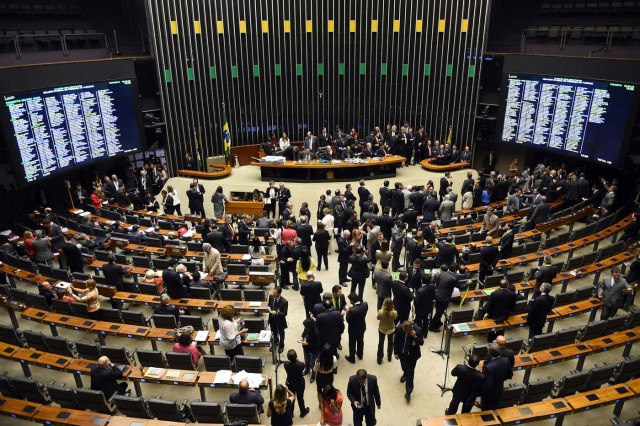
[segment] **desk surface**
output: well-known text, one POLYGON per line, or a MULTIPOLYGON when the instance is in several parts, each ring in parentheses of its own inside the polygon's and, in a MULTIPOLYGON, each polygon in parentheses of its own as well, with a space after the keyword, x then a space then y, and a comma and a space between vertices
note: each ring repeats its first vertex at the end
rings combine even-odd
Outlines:
POLYGON ((605 387, 591 391, 583 392, 574 395, 568 396, 565 399, 575 411, 583 411, 609 404, 614 403, 620 400, 624 400, 638 397, 625 383, 605 387))
POLYGON ((37 411, 43 405, 22 400, 12 398, 4 396, 0 396, 0 412, 13 416, 24 419, 32 419, 37 411))
POLYGON ((557 399, 544 400, 536 403, 524 404, 516 406, 499 409, 495 411, 503 424, 507 425, 524 423, 568 414, 572 413, 572 407, 562 398, 555 398, 557 399))
POLYGON ((127 376, 127 379, 133 381, 154 383, 169 384, 187 386, 195 386, 200 373, 196 370, 189 370, 167 369, 162 373, 160 377, 146 377, 145 374, 149 369, 149 367, 139 368, 141 367, 134 367, 127 376), (177 377, 167 378, 168 373, 173 373, 177 374, 177 377))
POLYGON ((106 414, 102 414, 88 411, 74 410, 51 406, 42 406, 33 417, 33 420, 55 424, 73 425, 82 426, 91 425, 100 426, 106 424, 111 416, 106 414))
POLYGON ((395 164, 399 164, 405 161, 407 158, 396 155, 390 155, 377 159, 367 158, 361 163, 355 163, 342 161, 338 162, 333 162, 322 163, 318 161, 287 161, 281 164, 276 164, 256 162, 251 162, 250 165, 259 167, 274 168, 283 168, 306 169, 312 168, 321 169, 350 168, 377 166, 381 166, 395 164))

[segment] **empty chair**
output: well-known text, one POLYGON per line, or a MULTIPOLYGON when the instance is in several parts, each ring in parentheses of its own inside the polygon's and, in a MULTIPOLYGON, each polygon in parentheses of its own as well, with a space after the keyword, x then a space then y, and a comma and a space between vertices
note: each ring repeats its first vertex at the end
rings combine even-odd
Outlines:
POLYGON ((50 310, 50 307, 47 303, 45 296, 35 293, 27 293, 27 303, 29 307, 45 310, 50 310))
POLYGON ((555 299, 554 306, 561 306, 566 305, 573 302, 575 295, 575 291, 571 291, 567 292, 559 293, 555 295, 555 299))
POLYGON ((256 404, 241 404, 225 403, 225 411, 229 422, 245 420, 248 424, 260 424, 260 418, 256 404))
POLYGON ((69 302, 53 298, 51 302, 52 302, 51 308, 53 312, 61 314, 71 315, 72 313, 71 307, 69 302))
POLYGON ((265 329, 265 322, 263 318, 245 318, 245 320, 244 327, 248 329, 250 333, 258 333, 263 330, 265 329))
POLYGON ((510 407, 519 403, 522 398, 524 394, 526 389, 524 385, 520 384, 512 384, 509 386, 504 388, 501 396, 497 404, 496 408, 503 408, 510 407))
POLYGON ((178 327, 178 324, 175 316, 171 315, 153 314, 151 317, 156 328, 169 328, 174 329, 178 327))
POLYGON ((625 325, 626 328, 632 328, 636 326, 640 325, 640 311, 637 311, 632 309, 629 314, 625 325))
POLYGON ((45 336, 45 340, 46 344, 49 349, 49 352, 64 356, 76 358, 78 357, 78 355, 74 344, 65 338, 57 336, 45 336))
POLYGON ((521 300, 517 300, 514 309, 510 314, 512 315, 516 315, 525 313, 528 309, 528 305, 529 301, 525 299, 521 300))
POLYGON ((41 383, 31 378, 23 377, 10 377, 10 383, 16 395, 23 399, 42 404, 47 404, 51 403, 51 398, 45 386, 41 383))
POLYGON ((244 300, 247 301, 260 301, 262 302, 266 300, 266 294, 265 290, 259 289, 246 289, 248 290, 244 290, 244 300))
POLYGON ((5 374, 1 374, 0 377, 0 392, 3 396, 7 397, 20 399, 20 397, 15 391, 10 381, 11 377, 5 374))
POLYGON ((506 274, 505 278, 510 282, 508 283, 516 283, 522 281, 524 277, 524 271, 519 271, 521 272, 514 272, 506 274))
POLYGON ((629 380, 640 376, 640 356, 636 356, 638 357, 628 359, 623 362, 618 364, 616 367, 612 377, 609 382, 611 384, 615 384, 625 382, 629 380))
POLYGON ((153 415, 149 409, 147 402, 141 397, 132 397, 120 395, 116 395, 114 399, 115 405, 120 413, 129 417, 153 419, 153 415))
POLYGON ((173 226, 172 222, 167 221, 163 220, 158 220, 158 223, 157 223, 160 229, 165 230, 173 230, 173 226))
POLYGON ((218 293, 219 294, 221 299, 223 300, 227 300, 236 301, 242 300, 242 290, 238 289, 220 289, 218 293))
POLYGON ((117 323, 123 324, 123 321, 121 311, 117 309, 102 307, 100 310, 100 317, 102 321, 117 323))
POLYGON ((88 341, 82 340, 78 340, 76 343, 76 350, 80 358, 87 359, 97 361, 100 356, 102 356, 101 348, 99 344, 95 342, 88 341))
POLYGON ((522 349, 524 343, 523 339, 519 338, 521 339, 510 339, 506 341, 506 343, 505 347, 508 349, 512 350, 516 355, 519 354, 522 349))
POLYGON ((618 315, 618 316, 608 318, 606 324, 605 331, 604 329, 603 336, 620 330, 624 328, 627 320, 627 316, 618 315))
POLYGON ((124 347, 110 346, 106 345, 101 348, 102 355, 109 357, 112 363, 116 364, 129 365, 136 365, 134 355, 137 349, 128 350, 128 349, 124 347))
POLYGON ((537 242, 533 242, 525 243, 523 251, 525 254, 537 252, 538 251, 540 246, 540 242, 538 240, 537 242))
POLYGON ((211 371, 213 372, 221 370, 231 370, 231 361, 229 357, 225 355, 212 355, 204 354, 203 357, 205 369, 207 371, 211 371))
POLYGON ((46 386, 52 401, 57 404, 64 408, 71 409, 80 410, 84 410, 84 408, 78 399, 76 393, 75 389, 71 388, 67 388, 64 384, 57 385, 53 382, 46 386))
POLYGON ((91 315, 88 310, 87 308, 87 304, 82 302, 71 302, 70 305, 72 310, 72 314, 75 316, 88 319, 91 319, 91 315))
POLYGON ((45 337, 43 333, 35 331, 29 330, 23 330, 22 334, 28 346, 31 348, 39 351, 48 352, 49 350, 46 344, 45 337))
POLYGON ((240 244, 232 244, 230 247, 230 252, 236 254, 244 254, 248 253, 249 248, 248 245, 240 244))
POLYGON ((73 272, 72 274, 72 278, 75 280, 78 280, 85 281, 89 279, 91 279, 91 275, 89 274, 77 272, 73 272))
POLYGON ((137 215, 125 215, 125 217, 126 223, 131 224, 137 224, 139 223, 139 219, 137 215))
POLYGON ((53 268, 53 278, 64 281, 66 281, 70 282, 72 279, 71 274, 66 270, 55 268, 53 268))
POLYGON ((197 370, 197 365, 193 363, 192 357, 190 353, 174 352, 165 352, 166 360, 169 368, 177 369, 182 370, 197 370))
POLYGON ((25 302, 23 303, 28 303, 28 293, 26 290, 18 288, 10 288, 9 291, 11 297, 14 301, 25 302))
POLYGON ((139 225, 146 227, 150 227, 153 226, 153 223, 151 219, 150 218, 140 217, 139 216, 138 222, 139 220, 139 225))
POLYGON ((551 333, 540 334, 535 336, 526 344, 526 351, 530 353, 539 351, 547 349, 553 346, 555 342, 556 338, 556 333, 555 332, 551 333))
POLYGON ((193 401, 190 406, 193 417, 196 422, 205 423, 213 423, 224 424, 225 421, 222 409, 222 405, 216 402, 211 402, 193 401))
POLYGON ((125 324, 132 325, 136 325, 144 327, 148 326, 149 322, 142 312, 136 312, 125 310, 121 311, 122 318, 125 324))
POLYGON ((538 402, 548 397, 554 386, 554 381, 552 377, 547 377, 546 379, 542 378, 535 381, 531 382, 527 385, 527 389, 523 398, 520 404, 526 404, 531 403, 538 402))
POLYGON ((180 403, 174 400, 165 400, 153 398, 147 401, 150 410, 153 416, 160 420, 182 422, 186 422, 187 419, 192 420, 191 413, 186 400, 180 403))
POLYGON ((499 285, 501 280, 504 278, 502 275, 494 275, 490 276, 486 276, 484 283, 485 287, 495 287, 499 285))
POLYGON ((459 309, 451 312, 450 317, 450 324, 457 324, 469 322, 473 320, 474 309, 459 309))
MULTIPOLYGON (((161 238, 151 237, 147 237, 147 245, 151 247, 156 247, 160 248, 163 247, 163 241, 161 238)), ((162 268, 159 264, 157 264, 154 259, 154 266, 157 268, 161 269, 165 269, 166 268, 162 268)))
POLYGON ((203 250, 203 244, 202 242, 198 242, 190 241, 186 243, 188 251, 195 251, 202 252, 203 250))
POLYGON ((556 347, 558 347, 573 344, 576 342, 581 326, 576 326, 578 327, 573 327, 560 330, 556 333, 556 341, 554 345, 556 347))
POLYGON ((575 290, 575 293, 573 303, 579 302, 580 301, 587 300, 592 297, 593 293, 593 287, 591 286, 586 286, 588 287, 583 287, 575 290))
POLYGON ((160 294, 158 288, 155 284, 151 283, 144 283, 140 282, 137 284, 138 288, 142 294, 152 295, 156 296, 160 294))
POLYGON ((601 337, 606 327, 607 320, 599 320, 601 321, 596 321, 589 323, 580 330, 579 341, 585 341, 590 340, 599 337, 601 337))
POLYGON ((587 265, 593 263, 598 256, 599 255, 599 251, 595 251, 584 255, 583 257, 583 261, 584 261, 583 265, 587 265))
POLYGON ((132 256, 132 262, 135 267, 152 268, 153 268, 153 266, 151 260, 146 256, 132 256))
POLYGON ((103 392, 84 388, 78 388, 76 391, 77 399, 84 408, 89 410, 107 414, 113 414, 116 408, 113 402, 113 398, 117 394, 115 393, 109 398, 106 397, 103 392))
POLYGON ((234 358, 235 362, 236 370, 239 371, 244 370, 250 373, 263 373, 264 359, 260 357, 252 356, 244 356, 239 355, 234 358))
POLYGON ((0 324, 0 341, 13 345, 23 347, 21 346, 26 346, 26 342, 20 331, 16 329, 11 326, 3 324, 0 324))
POLYGON ((148 367, 165 368, 166 364, 162 352, 158 351, 155 351, 138 349, 137 352, 138 361, 141 367, 148 367))
POLYGON ((464 350, 467 357, 467 358, 474 354, 478 355, 478 356, 481 360, 486 358, 488 354, 488 344, 482 344, 480 345, 474 345, 469 349, 463 346, 463 350, 464 350))
POLYGON ((197 331, 202 330, 207 330, 208 328, 209 319, 204 320, 203 317, 194 315, 180 315, 180 324, 182 327, 190 325, 197 331))
POLYGON ((551 395, 552 398, 564 397, 572 395, 582 390, 586 384, 590 373, 589 371, 584 371, 582 372, 573 372, 562 377, 559 382, 555 383, 551 395))
POLYGON ((168 268, 169 266, 169 261, 168 259, 154 258, 153 263, 156 269, 160 270, 164 270, 168 268))
MULTIPOLYGON (((230 263, 226 265, 227 271, 230 274, 240 275, 244 275, 247 274, 247 265, 238 263, 230 263)), ((245 253, 247 252, 249 251, 245 251, 245 253)))
POLYGON ((595 364, 597 365, 589 371, 589 377, 587 383, 582 390, 585 391, 594 390, 600 388, 604 384, 608 382, 612 376, 616 366, 615 364, 609 364, 605 363, 602 365, 595 364))
POLYGON ((203 299, 208 300, 212 299, 211 291, 209 288, 203 287, 197 287, 193 286, 189 288, 189 296, 192 298, 203 299))

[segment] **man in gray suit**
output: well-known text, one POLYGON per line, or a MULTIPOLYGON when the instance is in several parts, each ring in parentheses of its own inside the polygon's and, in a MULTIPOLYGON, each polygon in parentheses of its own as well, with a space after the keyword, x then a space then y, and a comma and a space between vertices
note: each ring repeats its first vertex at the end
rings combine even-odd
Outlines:
POLYGON ((450 199, 450 194, 446 194, 444 198, 440 205, 439 212, 439 216, 441 220, 450 220, 452 217, 454 212, 455 206, 454 202, 450 199))
POLYGON ((618 267, 611 268, 611 278, 602 278, 598 286, 598 298, 603 301, 603 305, 601 315, 601 320, 605 320, 616 315, 617 310, 623 305, 623 298, 624 294, 631 293, 633 289, 621 275, 618 267))
POLYGON ((381 309, 383 303, 385 298, 389 297, 390 299, 392 296, 392 289, 393 281, 391 275, 386 271, 389 266, 389 262, 383 259, 380 263, 381 268, 376 270, 375 271, 373 277, 376 293, 378 297, 377 300, 377 310, 381 309))
POLYGON ((53 257, 52 252, 52 247, 51 243, 48 239, 44 238, 42 230, 36 230, 35 235, 36 239, 32 242, 32 246, 35 251, 35 261, 38 263, 45 263, 51 265, 53 257))

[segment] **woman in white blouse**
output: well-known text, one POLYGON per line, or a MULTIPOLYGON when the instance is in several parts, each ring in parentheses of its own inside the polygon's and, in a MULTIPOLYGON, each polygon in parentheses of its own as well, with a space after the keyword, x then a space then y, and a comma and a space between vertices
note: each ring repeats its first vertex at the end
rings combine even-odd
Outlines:
POLYGON ((288 133, 284 132, 279 140, 279 146, 280 150, 284 151, 288 148, 289 148, 291 144, 287 134, 288 133))
POLYGON ((328 207, 323 210, 324 215, 321 221, 328 232, 330 236, 328 253, 331 254, 333 251, 332 244, 333 238, 335 238, 334 224, 335 220, 334 216, 331 213, 331 211, 328 207))
POLYGON ((173 199, 173 206, 175 210, 176 213, 181 216, 182 214, 181 212, 180 201, 176 192, 172 186, 168 184, 167 189, 168 195, 170 195, 173 199))
POLYGON ((228 305, 220 310, 218 321, 219 321, 219 335, 220 345, 225 351, 225 353, 232 361, 236 355, 244 355, 242 344, 242 336, 248 332, 248 328, 239 329, 239 323, 234 319, 235 309, 232 305, 228 305))

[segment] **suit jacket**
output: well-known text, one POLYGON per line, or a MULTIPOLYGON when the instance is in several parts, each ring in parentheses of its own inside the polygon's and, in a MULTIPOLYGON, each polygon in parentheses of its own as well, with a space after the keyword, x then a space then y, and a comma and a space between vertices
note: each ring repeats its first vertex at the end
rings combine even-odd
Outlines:
POLYGON ((57 252, 62 246, 65 242, 64 234, 62 231, 60 226, 52 221, 49 231, 47 232, 47 236, 51 238, 52 249, 57 252))
POLYGON ((540 203, 534 207, 533 211, 529 220, 534 226, 538 224, 543 223, 548 221, 550 216, 550 211, 551 209, 549 203, 540 203))
POLYGON ((435 293, 436 299, 443 301, 448 303, 455 287, 462 288, 466 286, 459 284, 457 277, 453 273, 449 271, 439 273, 436 279, 436 289, 435 293))
POLYGON ((303 225, 298 227, 297 230, 297 236, 301 238, 301 244, 310 247, 312 246, 312 237, 314 232, 312 226, 307 224, 308 225, 303 225))
POLYGON ((309 147, 314 154, 317 151, 318 147, 318 141, 316 136, 311 136, 311 138, 305 136, 303 148, 305 149, 309 147))
POLYGON ((462 162, 471 162, 471 154, 470 150, 469 152, 462 151, 461 154, 460 158, 462 162))
POLYGON ((364 256, 358 256, 354 254, 350 256, 349 262, 351 263, 351 267, 349 271, 348 276, 354 279, 363 281, 369 277, 369 259, 364 256))
POLYGON ((542 293, 541 295, 533 299, 529 302, 528 309, 527 324, 531 327, 543 327, 546 321, 547 316, 552 309, 555 301, 554 297, 542 293))
POLYGON ((512 368, 508 358, 499 356, 484 363, 483 373, 485 377, 484 386, 484 394, 488 396, 492 401, 500 398, 503 391, 504 381, 512 377, 512 368))
POLYGON ((355 375, 349 378, 347 388, 347 396, 350 401, 353 410, 369 410, 373 415, 376 407, 381 405, 381 399, 377 380, 376 376, 367 373, 367 382, 365 388, 367 392, 366 399, 366 406, 360 405, 360 408, 353 407, 353 403, 357 401, 362 404, 363 400, 361 389, 361 386, 358 379, 355 375))
POLYGON ((485 309, 491 319, 499 323, 504 322, 515 308, 516 301, 517 297, 515 293, 510 291, 507 289, 500 288, 491 294, 488 302, 485 306, 485 309))
POLYGON ((390 241, 391 237, 392 229, 394 225, 393 219, 388 215, 382 215, 378 217, 378 221, 377 223, 380 228, 380 230, 388 241, 390 241))
POLYGON ((440 206, 440 202, 436 198, 432 197, 427 197, 423 203, 422 208, 423 218, 423 222, 430 222, 434 220, 436 212, 438 211, 440 206))
POLYGON ((403 282, 398 280, 399 281, 393 281, 392 289, 394 302, 394 305, 398 313, 398 318, 408 318, 411 310, 411 303, 414 299, 414 295, 408 285, 403 282))
POLYGON ((469 398, 474 396, 481 392, 483 388, 484 376, 481 372, 464 364, 459 364, 454 367, 450 375, 457 377, 456 383, 454 385, 452 391, 454 396, 465 404, 469 398))
POLYGON ((348 262, 350 257, 352 253, 351 247, 349 241, 344 238, 343 236, 339 236, 337 239, 338 248, 339 252, 338 258, 338 262, 348 262))
POLYGON ((224 237, 223 233, 219 230, 213 230, 206 235, 206 240, 211 246, 215 248, 221 253, 230 253, 230 242, 224 237))
POLYGON ((269 314, 269 323, 273 332, 275 329, 282 330, 287 328, 286 316, 288 312, 288 301, 284 297, 280 296, 276 302, 275 298, 271 295, 269 295, 268 300, 268 305, 269 309, 277 312, 275 315, 269 314))
POLYGON ((265 410, 263 408, 264 400, 259 391, 255 390, 256 391, 249 391, 244 394, 237 392, 231 393, 229 397, 229 402, 236 404, 255 404, 258 409, 258 412, 261 413, 265 410))
POLYGON ((102 391, 108 400, 117 390, 118 385, 117 380, 122 378, 122 371, 114 365, 113 367, 104 368, 97 366, 91 368, 91 389, 93 390, 102 391))
POLYGON ((534 275, 536 281, 535 285, 538 289, 542 283, 548 283, 552 284, 553 279, 555 278, 558 272, 558 268, 553 265, 543 265, 534 275))
POLYGON ((397 189, 393 189, 392 191, 391 189, 391 208, 400 212, 404 209, 404 195, 401 190, 397 189))
POLYGON ((190 189, 186 191, 186 193, 189 201, 188 206, 190 210, 198 210, 203 211, 203 197, 202 193, 198 193, 195 189, 190 189))
POLYGON ((612 277, 606 277, 601 279, 598 285, 598 295, 603 295, 603 302, 605 306, 618 307, 622 307, 623 303, 624 290, 630 287, 626 280, 622 277, 611 286, 612 277))
POLYGON ((500 258, 500 253, 498 247, 493 245, 488 246, 483 246, 480 250, 480 268, 491 269, 495 267, 497 263, 500 258))
POLYGON ((379 190, 380 198, 380 204, 381 208, 383 208, 387 206, 391 207, 391 190, 387 187, 382 186, 379 190))
POLYGON ((374 281, 376 284, 376 293, 378 297, 385 298, 392 296, 392 291, 393 281, 391 275, 382 269, 379 269, 374 272, 374 281))
POLYGON ((424 316, 432 314, 436 290, 436 286, 432 284, 424 284, 416 290, 414 304, 416 317, 424 316))
POLYGON ((153 314, 166 315, 173 315, 178 321, 180 314, 179 310, 180 309, 175 306, 171 305, 156 305, 153 310, 153 314))
POLYGON ((35 251, 35 258, 36 262, 40 262, 47 261, 51 260, 53 257, 52 252, 51 243, 48 239, 42 238, 37 238, 32 241, 32 246, 35 251))
POLYGON ((188 293, 188 287, 185 287, 183 281, 180 276, 174 269, 168 269, 163 271, 162 275, 164 286, 167 290, 167 294, 172 298, 178 298, 185 297, 188 293))
POLYGON ((367 200, 368 202, 368 198, 370 194, 370 191, 364 186, 360 186, 357 191, 358 193, 359 201, 359 205, 362 207, 367 200))
POLYGON ((513 230, 508 230, 501 236, 500 241, 500 249, 502 259, 511 257, 511 254, 514 241, 514 234, 513 230))
POLYGON ((340 342, 342 334, 344 330, 344 322, 342 316, 339 311, 332 309, 330 310, 326 310, 318 315, 317 314, 316 321, 317 327, 320 333, 321 339, 321 345, 328 343, 335 347, 340 342))
POLYGON ((84 265, 82 257, 82 253, 80 249, 74 244, 69 242, 65 242, 60 248, 63 252, 66 257, 66 264, 72 272, 83 272, 84 265))
MULTIPOLYGON (((423 274, 421 268, 415 269, 413 267, 409 267, 407 270, 408 275, 408 279, 407 283, 409 287, 416 290, 421 287, 422 283, 422 278, 423 274)), ((406 264, 411 265, 412 262, 409 262, 406 264)))
POLYGON ((440 243, 437 243, 438 253, 437 252, 435 263, 436 267, 439 267, 444 264, 449 265, 453 263, 458 256, 458 251, 455 244, 451 244, 444 242, 440 243))
POLYGON ((348 325, 348 333, 355 335, 362 335, 366 330, 366 315, 368 311, 368 306, 367 302, 359 302, 351 307, 346 314, 346 321, 348 325))
POLYGON ((396 327, 394 343, 394 354, 409 359, 416 360, 421 357, 421 351, 420 347, 424 344, 424 340, 421 326, 414 324, 411 326, 416 333, 415 339, 412 339, 409 335, 405 333, 402 326, 404 324, 400 324, 396 327))
POLYGON ((127 270, 123 267, 117 264, 113 263, 113 264, 108 263, 103 265, 102 270, 106 281, 110 284, 115 286, 120 291, 124 291, 124 285, 123 276, 127 274, 127 270))
POLYGON ((318 281, 313 280, 309 280, 302 284, 300 289, 300 293, 303 298, 305 307, 309 312, 313 306, 318 303, 321 303, 321 295, 323 291, 322 283, 318 281))

